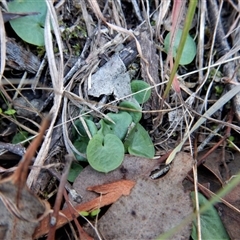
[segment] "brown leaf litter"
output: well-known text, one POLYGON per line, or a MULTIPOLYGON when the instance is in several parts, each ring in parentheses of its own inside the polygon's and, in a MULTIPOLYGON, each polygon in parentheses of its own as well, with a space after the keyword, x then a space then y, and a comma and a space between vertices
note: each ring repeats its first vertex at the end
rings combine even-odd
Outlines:
MULTIPOLYGON (((129 161, 113 173, 107 174, 95 173, 89 176, 90 167, 82 176, 88 175, 88 179, 93 179, 93 183, 99 179, 99 182, 106 182, 113 181, 114 177, 122 177, 125 171, 125 178, 131 177, 137 179, 136 183, 131 180, 117 180, 114 182, 103 184, 93 187, 89 187, 86 189, 102 194, 95 199, 92 195, 92 200, 74 206, 75 211, 73 214, 69 208, 62 209, 57 226, 60 227, 73 219, 74 216, 78 217, 80 211, 90 211, 94 209, 98 209, 106 205, 113 204, 106 213, 102 216, 98 222, 98 228, 101 235, 106 239, 128 239, 133 238, 152 239, 175 226, 185 217, 189 215, 192 211, 191 201, 188 193, 185 193, 182 186, 182 181, 191 169, 193 160, 188 153, 179 153, 176 158, 169 173, 161 179, 153 180, 149 178, 150 167, 144 168, 147 164, 151 165, 151 169, 156 165, 156 161, 137 157, 132 161, 134 157, 129 157, 129 161), (140 166, 135 171, 133 166, 140 166)), ((48 225, 48 218, 45 218, 35 233, 35 238, 47 233, 48 225)), ((188 224, 181 232, 174 236, 175 240, 179 236, 190 237, 190 227, 188 224)), ((80 185, 82 178, 79 178, 77 181, 80 185)), ((92 182, 89 180, 88 183, 92 182)))
MULTIPOLYGON (((102 218, 98 222, 98 230, 104 239, 156 239, 161 234, 177 225, 192 212, 192 207, 190 198, 188 193, 185 193, 182 186, 182 182, 188 171, 192 169, 193 159, 189 154, 181 152, 177 156, 168 174, 162 178, 155 180, 151 180, 150 178, 142 177, 138 179, 134 188, 129 196, 123 197, 118 201, 112 205, 102 218)), ((187 239, 190 235, 191 229, 189 225, 186 225, 182 230, 174 235, 171 239, 187 239)))
MULTIPOLYGON (((62 210, 59 216, 58 221, 55 228, 59 228, 75 218, 80 216, 80 212, 85 211, 91 211, 113 203, 119 199, 122 195, 129 195, 130 191, 135 184, 135 182, 134 181, 126 180, 122 180, 120 181, 119 181, 108 184, 97 186, 89 187, 88 190, 91 190, 96 192, 101 193, 101 196, 90 201, 85 203, 76 205, 74 208, 75 212, 73 214, 71 211, 68 207, 62 210)), ((37 238, 43 235, 48 233, 49 218, 47 216, 41 223, 39 227, 36 230, 34 237, 37 238)))

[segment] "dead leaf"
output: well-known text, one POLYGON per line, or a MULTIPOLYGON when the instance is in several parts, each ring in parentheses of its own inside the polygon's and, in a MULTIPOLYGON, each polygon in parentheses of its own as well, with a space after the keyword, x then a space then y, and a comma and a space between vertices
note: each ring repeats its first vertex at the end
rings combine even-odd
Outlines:
POLYGON ((101 205, 105 204, 103 205, 105 206, 111 204, 118 200, 121 196, 126 196, 130 194, 130 191, 135 184, 135 182, 134 181, 126 180, 121 180, 119 181, 107 184, 96 186, 91 187, 87 188, 87 190, 92 191, 103 194, 103 195, 104 196, 100 197, 101 205))
MULTIPOLYGON (((224 204, 218 204, 221 205, 221 211, 222 209, 220 216, 227 231, 231 239, 238 239, 240 235, 240 227, 239 229, 240 223, 240 215, 238 210, 238 212, 233 209, 229 207, 224 204)), ((224 195, 224 200, 225 200, 231 204, 239 210, 240 208, 240 184, 238 184, 232 191, 225 196, 224 195)))
MULTIPOLYGON (((132 190, 130 195, 125 197, 121 197, 117 202, 113 204, 105 214, 98 222, 98 230, 104 239, 154 239, 161 234, 179 224, 186 216, 192 212, 191 201, 188 193, 185 193, 182 186, 182 181, 191 169, 193 161, 189 154, 181 152, 176 157, 172 167, 166 176, 157 180, 151 180, 150 178, 140 177, 132 190)), ((190 235, 190 226, 188 225, 183 229, 174 235, 173 239, 188 239, 190 235)))
POLYGON ((43 215, 45 212, 47 205, 37 197, 32 194, 26 186, 22 189, 20 195, 18 192, 18 188, 11 181, 7 180, 8 181, 1 181, 0 186, 0 239, 31 239, 36 227, 40 221, 39 217, 43 215), (19 194, 20 199, 16 199, 18 194, 19 194))
MULTIPOLYGON (((228 233, 230 237, 230 239, 235 239, 235 240, 239 239, 240 233, 240 227, 239 229, 240 223, 240 214, 228 207, 224 204, 223 203, 219 203, 218 206, 219 206, 221 210, 220 209, 221 214, 219 214, 226 230, 228 233)), ((238 205, 240 205, 239 203, 238 205)))
MULTIPOLYGON (((233 209, 229 207, 224 204, 219 204, 221 207, 221 212, 220 216, 227 231, 231 239, 239 239, 240 233, 239 225, 240 223, 240 214, 233 209)), ((238 209, 240 209, 240 197, 239 193, 240 189, 240 184, 238 184, 233 190, 224 197, 224 199, 230 203, 235 207, 238 209)))
POLYGON ((126 67, 121 59, 118 55, 114 55, 109 61, 94 74, 91 76, 91 80, 89 83, 89 87, 88 94, 92 96, 98 97, 101 95, 106 95, 108 96, 113 94, 116 98, 116 99, 120 99, 125 97, 131 94, 130 82, 131 80, 129 75, 130 74, 126 72, 126 67))
MULTIPOLYGON (((75 224, 77 229, 80 236, 80 240, 93 240, 92 236, 91 238, 90 236, 82 227, 78 221, 77 218, 74 218, 73 220, 75 224)), ((74 208, 70 202, 69 199, 66 189, 64 192, 64 196, 66 203, 67 207, 68 207, 70 212, 71 212, 73 215, 75 211, 74 208)))
POLYGON ((109 183, 123 179, 136 180, 142 175, 149 176, 151 172, 154 168, 158 162, 155 160, 127 155, 125 155, 124 160, 121 166, 115 170, 107 174, 98 172, 93 169, 89 166, 83 169, 83 170, 79 175, 74 182, 73 187, 79 195, 83 196, 82 203, 87 202, 96 197, 97 197, 97 194, 93 192, 87 191, 87 187, 91 186, 109 183))
MULTIPOLYGON (((79 213, 82 211, 91 211, 113 203, 119 199, 122 195, 128 195, 130 192, 135 183, 134 181, 126 180, 123 180, 119 181, 104 185, 89 187, 89 190, 93 190, 106 195, 101 196, 90 201, 82 204, 79 204, 74 207, 75 211, 73 214, 72 211, 70 211, 68 207, 62 210, 60 215, 59 216, 56 228, 59 228, 68 223, 68 221, 72 221, 74 217, 79 217, 79 213)), ((48 230, 48 226, 49 220, 50 219, 46 218, 41 222, 41 224, 36 230, 34 237, 37 238, 45 234, 47 234, 48 230)))
POLYGON ((85 211, 90 211, 101 208, 101 207, 109 205, 115 202, 122 196, 126 196, 130 194, 130 191, 135 184, 135 182, 134 181, 126 180, 121 180, 116 182, 115 182, 98 186, 90 187, 87 189, 89 190, 97 192, 103 194, 103 195, 89 202, 87 206, 85 211))
POLYGON ((5 38, 7 39, 6 46, 6 65, 10 67, 11 68, 22 71, 26 71, 35 74, 38 70, 41 63, 38 57, 31 52, 32 51, 28 51, 23 47, 12 38, 5 38))
POLYGON ((203 164, 206 168, 214 174, 221 184, 222 186, 224 181, 223 179, 220 172, 220 166, 222 163, 221 158, 221 154, 219 150, 216 150, 207 156, 203 164))

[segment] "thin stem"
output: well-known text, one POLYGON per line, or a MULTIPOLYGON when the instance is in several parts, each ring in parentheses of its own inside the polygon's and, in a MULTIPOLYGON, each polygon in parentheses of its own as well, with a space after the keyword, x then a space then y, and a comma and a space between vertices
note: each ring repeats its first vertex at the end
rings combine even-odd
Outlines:
POLYGON ((181 38, 179 46, 175 60, 173 68, 170 75, 169 81, 163 95, 163 99, 166 99, 167 95, 168 96, 170 89, 172 85, 173 80, 178 68, 182 53, 184 48, 188 33, 190 29, 193 18, 196 8, 198 1, 196 0, 190 0, 189 6, 185 22, 181 38))

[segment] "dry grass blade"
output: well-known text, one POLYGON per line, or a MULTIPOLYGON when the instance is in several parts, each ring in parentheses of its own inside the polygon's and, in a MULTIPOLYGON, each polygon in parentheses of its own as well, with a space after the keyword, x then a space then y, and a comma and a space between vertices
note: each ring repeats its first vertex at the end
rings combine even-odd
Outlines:
POLYGON ((93 28, 91 24, 91 18, 87 11, 86 2, 84 1, 80 1, 80 3, 82 11, 83 18, 85 22, 88 34, 88 36, 91 36, 93 32, 93 28))
POLYGON ((199 72, 199 82, 201 83, 203 80, 203 71, 201 70, 203 66, 204 60, 204 35, 206 16, 206 3, 205 1, 201 1, 200 4, 200 22, 198 42, 198 62, 200 71, 199 72))
MULTIPOLYGON (((89 2, 92 7, 94 11, 97 16, 98 17, 108 26, 112 29, 118 32, 124 33, 132 37, 135 41, 139 55, 144 62, 145 62, 146 66, 146 72, 149 79, 152 83, 154 87, 156 85, 154 80, 151 75, 149 71, 149 64, 147 60, 143 57, 141 46, 139 42, 135 36, 132 32, 126 29, 112 24, 108 22, 107 22, 102 13, 100 10, 99 6, 97 2, 98 1, 93 1, 89 0, 89 2)), ((156 91, 157 93, 157 88, 156 91)))
POLYGON ((2 13, 2 11, 0 11, 0 45, 1 43, 0 48, 1 57, 0 64, 0 86, 1 84, 2 78, 5 67, 6 55, 6 41, 5 30, 3 18, 2 13))
POLYGON ((65 157, 65 161, 66 161, 64 170, 62 175, 61 178, 58 191, 57 194, 53 211, 50 222, 52 223, 50 227, 50 228, 47 240, 55 239, 55 235, 57 220, 58 222, 59 213, 63 195, 63 193, 65 189, 65 184, 66 184, 69 171, 73 158, 74 160, 73 156, 68 155, 66 156, 65 157))
POLYGON ((184 11, 184 7, 186 7, 186 2, 185 0, 183 1, 174 1, 172 13, 172 25, 170 35, 170 49, 167 56, 166 65, 166 70, 168 65, 170 61, 170 65, 172 69, 173 58, 173 54, 172 49, 173 51, 173 45, 176 37, 177 31, 180 27, 180 23, 181 23, 184 11))
POLYGON ((38 146, 39 146, 42 140, 44 134, 50 122, 48 118, 45 118, 43 122, 38 136, 33 140, 26 152, 24 156, 17 169, 12 177, 12 179, 13 183, 17 185, 18 184, 21 189, 24 185, 25 185, 28 172, 28 167, 33 157, 34 156, 38 146))
MULTIPOLYGON (((23 124, 22 124, 15 119, 9 116, 2 113, 1 114, 2 116, 7 119, 14 123, 21 128, 25 130, 34 135, 35 135, 39 134, 35 131, 29 128, 23 124)), ((36 123, 35 124, 36 126, 36 123)))
MULTIPOLYGON (((54 95, 54 103, 52 108, 50 112, 52 113, 52 121, 47 134, 38 155, 35 161, 34 165, 42 166, 43 165, 47 155, 51 139, 51 136, 54 124, 58 114, 61 102, 63 89, 63 52, 60 31, 58 25, 58 21, 57 16, 55 10, 51 1, 46 1, 48 8, 48 13, 46 17, 45 28, 45 42, 47 55, 50 71, 50 73, 54 90, 58 93, 54 95), (52 25, 54 34, 56 38, 60 56, 59 62, 56 62, 54 54, 51 29, 51 23, 52 25)), ((40 171, 39 167, 38 169, 34 169, 30 172, 27 183, 28 183, 28 186, 32 186, 36 180, 40 171)))
POLYGON ((16 170, 13 175, 0 181, 0 216, 1 220, 0 225, 0 239, 31 239, 34 231, 40 220, 39 218, 45 217, 49 210, 48 204, 40 200, 30 192, 26 185, 26 180, 28 172, 28 168, 31 161, 42 139, 46 129, 49 124, 49 120, 47 117, 43 122, 38 136, 36 137, 27 150, 22 160, 19 164, 16 170))
POLYGON ((166 162, 166 164, 170 164, 174 159, 177 153, 181 150, 183 145, 192 133, 196 130, 205 122, 207 118, 211 117, 213 113, 214 113, 223 106, 230 100, 238 93, 240 92, 240 85, 237 85, 237 86, 228 92, 224 95, 212 106, 206 111, 203 115, 194 125, 190 130, 189 132, 185 133, 184 137, 181 141, 181 142, 171 153, 168 158, 166 162))
POLYGON ((164 21, 165 16, 166 17, 168 10, 169 12, 169 7, 171 3, 170 1, 161 1, 159 8, 159 12, 158 13, 156 26, 157 38, 159 39, 161 38, 159 34, 160 34, 160 30, 162 25, 163 25, 164 21))
MULTIPOLYGON (((29 190, 25 182, 28 172, 30 171, 27 181, 29 187, 48 199, 56 193, 57 184, 60 189, 66 188, 70 196, 76 194, 74 201, 82 196, 83 204, 79 204, 72 213, 67 207, 61 213, 60 208, 62 190, 58 191, 53 214, 42 220, 42 227, 36 235, 41 233, 48 234, 49 239, 55 239, 55 223, 59 227, 75 218, 78 222, 79 211, 96 209, 116 201, 116 194, 102 189, 101 194, 107 193, 89 203, 87 188, 92 185, 89 181, 95 179, 100 184, 102 174, 93 169, 85 173, 87 162, 78 162, 79 168, 84 168, 73 184, 55 182, 55 178, 60 180, 63 167, 62 157, 66 154, 74 154, 77 159, 83 157, 91 163, 89 154, 90 144, 94 143, 94 134, 104 133, 103 117, 113 122, 108 116, 110 112, 116 115, 124 111, 135 117, 135 113, 130 113, 129 108, 121 108, 122 101, 131 102, 136 97, 132 81, 142 80, 151 86, 151 93, 148 101, 140 104, 142 120, 138 123, 143 126, 153 143, 155 158, 161 157, 155 164, 163 163, 167 158, 166 165, 174 160, 173 164, 180 163, 173 178, 180 175, 179 168, 186 165, 174 155, 181 150, 189 152, 197 158, 197 153, 200 148, 204 149, 214 144, 212 150, 222 147, 222 160, 226 171, 230 165, 223 151, 232 150, 238 141, 240 127, 235 124, 236 117, 231 121, 226 120, 232 113, 228 101, 240 94, 238 63, 240 32, 237 27, 240 20, 239 4, 235 1, 200 1, 190 0, 162 1, 158 0, 150 1, 138 0, 118 1, 54 1, 44 0, 47 6, 44 30, 45 45, 41 48, 25 43, 19 37, 16 43, 22 46, 22 51, 26 50, 38 56, 39 64, 29 76, 27 69, 20 70, 9 64, 8 45, 11 36, 8 30, 9 24, 3 24, 4 16, 0 13, 0 46, 1 52, 0 75, 0 91, 2 95, 0 102, 0 115, 2 122, 0 129, 1 141, 11 141, 17 135, 25 135, 25 130, 32 135, 26 140, 29 144, 32 138, 36 137, 26 154, 27 164, 35 153, 32 145, 36 147, 44 133, 38 134, 35 130, 39 128, 38 124, 46 110, 51 112, 52 120, 37 154, 33 167, 29 169, 22 161, 9 182, 0 181, 0 219, 6 215, 5 223, 9 224, 9 218, 14 219, 9 228, 14 230, 6 236, 2 236, 0 220, 0 239, 15 239, 18 231, 14 224, 18 222, 31 222, 38 223, 39 219, 35 216, 28 217, 19 207, 23 198, 33 206, 39 202, 29 190), (178 32, 181 28, 194 45, 193 61, 185 65, 177 64, 179 59, 175 55, 175 48, 178 53, 191 44, 178 43, 178 32), (126 84, 114 72, 121 64, 113 65, 111 61, 115 56, 119 57, 128 80, 126 84), (41 100, 40 109, 32 103, 32 98, 41 100), (97 74, 110 64, 110 71, 100 75, 97 74), (16 127, 1 131, 9 122, 16 127), (21 110, 33 113, 31 117, 23 116, 21 110), (18 103, 15 98, 25 99, 26 104, 18 103), (17 111, 11 116, 12 111, 7 111, 8 107, 17 111), (31 94, 31 88, 36 90, 35 95, 31 94), (218 122, 219 128, 211 131, 218 122), (229 130, 222 136, 227 125, 229 130), (110 82, 108 84, 108 76, 113 76, 110 82), (9 188, 14 194, 8 196, 9 188), (85 190, 79 193, 78 186, 85 190), (195 8, 188 12, 193 3, 195 8), (94 85, 96 80, 100 79, 99 84, 94 85), (184 20, 189 23, 184 28, 184 20), (95 85, 99 92, 94 93, 95 85), (117 85, 121 94, 117 94, 117 85), (42 58, 42 68, 39 66, 42 58), (231 136, 235 138, 232 144, 231 136), (164 93, 168 88, 170 92, 164 93), (174 80, 172 85, 170 79, 174 80)), ((96 217, 94 230, 101 233, 101 221, 105 218, 107 223, 113 223, 113 235, 116 239, 116 229, 121 239, 126 231, 131 234, 130 230, 140 235, 153 230, 153 224, 158 230, 162 222, 167 222, 168 215, 174 218, 166 225, 177 228, 192 220, 193 215, 184 220, 181 215, 179 222, 175 222, 176 214, 167 213, 167 204, 181 203, 179 196, 170 201, 173 187, 169 187, 171 169, 163 179, 150 180, 146 170, 153 161, 144 167, 144 178, 137 176, 137 188, 146 192, 142 197, 133 189, 130 197, 124 197, 127 204, 123 204, 123 214, 116 210, 116 224, 107 217, 110 209, 96 217), (166 198, 166 204, 161 204, 164 221, 154 220, 151 215, 158 214, 157 210, 149 211, 143 204, 150 195, 154 197, 159 188, 156 183, 151 194, 147 193, 153 182, 161 182, 167 175, 166 186, 162 186, 158 195, 166 198), (142 201, 132 203, 143 211, 143 218, 138 219, 139 210, 127 217, 126 213, 134 194, 142 201), (127 219, 136 226, 146 225, 146 230, 142 227, 136 231, 127 223, 127 219), (137 224, 130 220, 133 214, 137 224), (122 223, 128 225, 119 230, 122 223), (144 219, 148 219, 150 224, 146 224, 144 219)), ((195 193, 200 189, 198 183, 201 179, 201 171, 197 172, 198 166, 203 162, 200 158, 194 169, 194 181, 195 193)), ((126 180, 131 171, 123 164, 115 170, 121 173, 126 180)), ((122 141, 125 147, 131 140, 130 136, 134 134, 130 124, 127 133, 122 141)), ((10 144, 4 148, 4 143, 0 143, 0 148, 10 151, 2 157, 9 158, 13 152, 10 144)), ((136 138, 131 143, 141 146, 141 137, 136 134, 136 138)), ((85 238, 79 225, 79 234, 71 234, 76 240, 79 236, 85 238)), ((109 226, 103 232, 103 238, 110 239, 107 235, 110 230, 109 226)), ((204 227, 199 218, 199 236, 204 227)), ((150 177, 158 176, 159 172, 155 169, 150 177)), ((188 196, 187 190, 180 189, 184 196, 188 196)), ((2 0, 1 5, 7 7, 7 0, 2 0)), ((113 172, 103 175, 111 179, 113 172)), ((183 58, 192 51, 183 51, 183 58)), ((17 151, 23 156, 25 148, 17 151)), ((178 210, 184 209, 183 204, 179 204, 178 210)), ((143 93, 150 92, 143 89, 137 94, 143 93)), ((74 171, 78 168, 72 165, 70 169, 74 171)), ((4 173, 10 175, 11 168, 4 173)), ((154 199, 147 206, 153 206, 154 199)), ((224 181, 219 177, 222 186, 224 181)), ((155 207, 159 211, 159 203, 155 207)), ((233 106, 238 107, 233 100, 233 106)), ((112 185, 114 191, 118 188, 112 185)), ((22 203, 26 209, 27 203, 22 203)), ((192 234, 188 232, 187 238, 192 234)), ((70 174, 69 179, 74 177, 70 174)))
MULTIPOLYGON (((87 211, 89 212, 95 209, 98 209, 102 207, 113 203, 123 195, 125 196, 130 194, 131 189, 134 187, 135 183, 134 181, 128 180, 120 180, 112 183, 106 184, 105 183, 106 188, 105 189, 109 189, 109 187, 111 187, 113 192, 111 192, 107 194, 108 191, 104 192, 108 195, 104 195, 96 198, 88 202, 76 205, 74 208, 74 213, 73 213, 68 209, 70 208, 65 208, 62 210, 55 228, 59 228, 62 226, 66 224, 74 218, 79 216, 81 211, 87 211), (115 192, 113 191, 115 188, 115 192)), ((36 230, 34 238, 35 237, 36 238, 40 237, 48 232, 48 218, 44 218, 41 224, 36 230)), ((101 192, 101 190, 98 190, 99 187, 104 189, 104 184, 99 186, 95 186, 92 190, 94 191, 101 192)))

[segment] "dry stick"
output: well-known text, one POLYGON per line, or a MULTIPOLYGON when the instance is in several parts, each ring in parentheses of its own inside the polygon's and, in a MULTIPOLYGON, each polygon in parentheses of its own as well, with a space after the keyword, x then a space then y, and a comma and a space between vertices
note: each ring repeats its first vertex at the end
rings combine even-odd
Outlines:
MULTIPOLYGON (((67 222, 72 221, 73 218, 79 216, 79 212, 84 211, 91 211, 97 208, 100 208, 104 206, 108 205, 113 202, 110 199, 110 202, 102 202, 100 201, 101 197, 98 197, 94 199, 89 201, 89 202, 78 204, 75 207, 75 212, 73 213, 70 212, 68 208, 64 208, 61 212, 63 214, 59 215, 59 217, 56 227, 59 228, 66 224, 67 222)), ((47 234, 48 230, 48 220, 49 219, 45 218, 41 221, 40 225, 36 230, 34 236, 34 238, 38 238, 42 236, 43 235, 47 234)), ((130 180, 122 180, 120 181, 124 181, 126 185, 127 185, 129 190, 134 186, 135 182, 134 182, 130 180)))
POLYGON ((133 6, 133 8, 135 12, 136 16, 138 19, 138 21, 143 22, 143 18, 141 14, 141 11, 136 0, 131 0, 131 2, 133 6))
MULTIPOLYGON (((66 181, 65 188, 70 194, 72 198, 75 202, 80 203, 82 200, 82 196, 79 195, 69 182, 67 182, 66 181)), ((59 172, 54 168, 49 168, 48 171, 55 177, 60 181, 61 180, 61 176, 59 172)))
POLYGON ((226 179, 230 179, 230 171, 226 163, 226 148, 225 150, 227 142, 228 141, 224 141, 223 143, 222 152, 221 161, 225 169, 226 173, 226 179))
POLYGON ((58 219, 61 203, 63 194, 65 187, 65 183, 66 183, 70 167, 73 159, 74 159, 73 156, 69 155, 66 155, 65 157, 65 161, 66 161, 64 169, 60 182, 58 190, 54 207, 52 215, 50 219, 50 228, 47 240, 54 240, 55 238, 56 226, 58 219))
MULTIPOLYGON (((224 142, 230 135, 231 128, 232 127, 228 126, 225 134, 221 140, 216 144, 215 144, 213 148, 212 148, 198 160, 198 166, 202 164, 202 163, 208 155, 209 155, 223 143, 221 142, 224 142)), ((229 120, 226 122, 231 123, 233 118, 232 110, 229 115, 229 120)))
MULTIPOLYGON (((198 183, 198 187, 203 194, 205 196, 209 199, 211 199, 211 197, 218 196, 210 190, 204 186, 202 184, 198 183)), ((235 211, 239 214, 240 212, 240 210, 227 201, 222 198, 219 197, 219 200, 224 204, 230 208, 235 211)), ((194 181, 192 177, 188 174, 187 177, 192 183, 194 181)))
POLYGON ((198 193, 197 189, 198 189, 197 185, 198 181, 197 174, 197 165, 195 161, 193 168, 193 170, 194 182, 195 204, 197 219, 197 232, 198 240, 201 240, 202 239, 201 234, 201 226, 200 211, 199 202, 198 193))
POLYGON ((0 142, 0 149, 3 149, 11 152, 22 157, 23 157, 23 154, 24 156, 26 150, 25 149, 21 144, 12 144, 10 143, 0 142))
POLYGON ((13 183, 14 183, 19 186, 19 190, 20 189, 25 185, 27 177, 28 172, 28 168, 31 161, 35 153, 41 142, 46 129, 48 128, 50 121, 50 116, 49 116, 43 120, 38 136, 33 140, 28 148, 19 165, 17 169, 13 175, 12 178, 13 183))
POLYGON ((78 221, 76 215, 75 217, 74 214, 75 210, 70 201, 69 200, 69 196, 68 198, 67 192, 68 191, 64 190, 64 196, 67 206, 69 210, 72 214, 74 217, 73 218, 75 224, 78 230, 80 237, 80 239, 88 240, 92 240, 94 239, 90 237, 82 228, 78 221))
MULTIPOLYGON (((85 55, 91 43, 92 39, 88 37, 82 52, 79 58, 71 69, 68 73, 64 78, 63 81, 63 85, 66 85, 71 78, 80 68, 86 64, 85 59, 86 58, 85 55)), ((39 111, 40 112, 47 107, 47 106, 53 98, 54 94, 54 92, 52 92, 45 101, 43 105, 39 111)))
POLYGON ((200 12, 200 24, 199 28, 198 43, 198 69, 200 70, 198 75, 199 77, 198 81, 199 81, 200 85, 202 83, 204 79, 203 72, 202 67, 203 69, 204 63, 204 43, 205 31, 206 13, 207 9, 206 8, 206 1, 201 1, 199 2, 200 12))
POLYGON ((112 29, 118 32, 124 33, 133 38, 136 44, 136 47, 139 55, 146 65, 146 72, 149 79, 153 84, 157 94, 160 99, 161 97, 158 92, 157 87, 154 80, 151 75, 149 71, 149 63, 145 57, 143 55, 141 46, 135 35, 134 36, 133 32, 121 27, 119 27, 108 22, 107 21, 105 17, 103 15, 97 2, 98 1, 94 1, 88 0, 88 1, 97 17, 101 19, 103 22, 105 24, 112 29))
POLYGON ((198 239, 201 239, 201 225, 200 212, 199 207, 198 190, 197 183, 198 183, 197 160, 196 162, 197 156, 197 138, 195 138, 194 145, 195 149, 194 154, 194 164, 192 169, 193 173, 194 183, 194 187, 195 203, 196 208, 197 222, 197 233, 198 239))
MULTIPOLYGON (((58 95, 56 94, 54 97, 54 101, 53 105, 51 109, 52 115, 52 121, 48 132, 41 148, 36 159, 34 164, 44 165, 45 159, 47 155, 49 148, 53 126, 56 120, 61 104, 63 89, 63 85, 62 81, 63 77, 63 55, 62 44, 58 22, 55 10, 52 1, 46 1, 48 8, 45 24, 44 32, 46 47, 46 51, 48 58, 50 74, 53 86, 53 88, 58 90, 62 94, 58 95), (59 60, 56 64, 56 60, 54 56, 54 52, 52 42, 52 30, 53 30, 58 48, 59 48, 59 60)), ((35 169, 29 173, 27 182, 29 186, 34 188, 34 185, 37 179, 41 169, 35 169)))
POLYGON ((22 189, 23 189, 26 184, 27 177, 28 173, 28 168, 31 161, 37 149, 40 144, 43 137, 45 131, 48 127, 50 122, 49 118, 45 118, 42 123, 39 133, 39 134, 32 142, 28 148, 24 156, 18 166, 18 167, 14 173, 11 178, 13 184, 18 187, 16 197, 16 201, 18 208, 20 198, 22 189))
MULTIPOLYGON (((221 21, 218 21, 219 8, 218 4, 216 0, 210 0, 212 1, 207 1, 207 6, 208 16, 210 20, 209 22, 210 24, 210 28, 213 29, 217 26, 216 36, 216 40, 215 44, 219 57, 224 57, 226 54, 227 58, 229 58, 233 57, 228 53, 231 53, 231 49, 228 42, 224 32, 223 25, 221 21)), ((236 64, 234 62, 230 61, 231 62, 226 63, 223 68, 223 72, 225 76, 231 79, 236 83, 238 83, 237 77, 236 77, 234 73, 235 73, 236 64)), ((235 115, 237 118, 239 122, 240 120, 240 110, 239 103, 240 95, 238 92, 233 99, 235 111, 235 115)), ((229 83, 228 88, 230 89, 235 88, 235 86, 229 83)), ((221 0, 220 3, 220 7, 222 3, 222 1, 221 0)))

